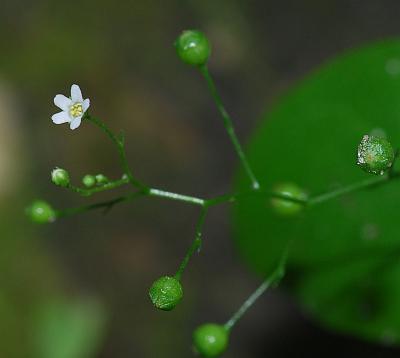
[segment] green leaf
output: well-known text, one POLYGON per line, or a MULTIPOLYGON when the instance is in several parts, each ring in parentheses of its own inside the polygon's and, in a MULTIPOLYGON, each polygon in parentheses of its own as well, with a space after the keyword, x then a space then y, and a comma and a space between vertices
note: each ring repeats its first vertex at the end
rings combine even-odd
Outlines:
POLYGON ((68 301, 64 298, 50 300, 43 303, 37 313, 34 330, 35 334, 37 353, 37 357, 44 358, 86 358, 95 357, 104 332, 105 314, 103 307, 96 301, 91 299, 81 299, 72 301, 68 301))
MULTIPOLYGON (((400 343, 400 238, 400 224, 397 220, 400 213, 400 181, 395 180, 380 187, 354 193, 307 209, 296 217, 278 217, 271 209, 269 198, 258 195, 240 200, 234 210, 236 241, 243 256, 254 269, 263 274, 269 272, 277 262, 286 242, 294 240, 289 263, 289 287, 307 309, 322 323, 333 329, 361 337, 386 343, 400 343)), ((362 180, 368 177, 356 164, 356 149, 364 134, 384 131, 395 148, 400 147, 400 40, 390 40, 352 51, 332 61, 313 74, 288 94, 267 114, 251 141, 248 149, 249 159, 263 189, 270 190, 279 182, 294 182, 313 195, 362 180)), ((249 188, 248 179, 240 172, 235 189, 243 191, 249 188)))

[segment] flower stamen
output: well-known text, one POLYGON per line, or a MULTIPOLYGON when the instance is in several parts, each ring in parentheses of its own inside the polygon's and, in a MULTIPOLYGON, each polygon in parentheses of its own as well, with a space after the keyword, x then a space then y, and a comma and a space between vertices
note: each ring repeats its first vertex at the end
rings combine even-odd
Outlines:
POLYGON ((83 112, 83 107, 81 103, 76 103, 72 105, 71 104, 69 111, 70 115, 74 118, 76 118, 82 116, 84 111, 83 112))

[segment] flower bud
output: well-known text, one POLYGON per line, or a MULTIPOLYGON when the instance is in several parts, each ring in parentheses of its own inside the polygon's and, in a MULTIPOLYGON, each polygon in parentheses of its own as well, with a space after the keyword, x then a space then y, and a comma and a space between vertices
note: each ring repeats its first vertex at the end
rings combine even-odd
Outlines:
POLYGON ((69 173, 64 169, 60 168, 56 168, 52 170, 51 175, 51 179, 54 184, 58 186, 65 187, 66 187, 70 184, 70 180, 69 173))
POLYGON ((211 50, 210 45, 206 37, 202 32, 194 30, 186 30, 179 36, 175 43, 175 45, 178 55, 182 61, 190 65, 196 66, 200 66, 206 64, 210 55, 211 50))
POLYGON ((56 213, 50 205, 50 204, 45 201, 41 200, 38 200, 33 202, 29 208, 27 208, 26 212, 27 214, 33 222, 40 223, 49 223, 54 221, 56 217, 56 213))
POLYGON ((85 187, 89 188, 94 186, 96 184, 96 180, 95 176, 91 175, 85 175, 82 180, 82 184, 83 183, 85 187))
MULTIPOLYGON (((303 209, 304 205, 303 203, 286 200, 283 198, 271 198, 271 204, 275 212, 280 215, 289 216, 295 215, 299 213, 303 209)), ((304 190, 295 184, 291 183, 281 183, 276 186, 274 192, 281 195, 291 198, 302 200, 307 200, 307 195, 304 190)))
POLYGON ((96 183, 99 185, 105 184, 109 182, 108 178, 105 175, 101 174, 97 174, 95 177, 96 183))
POLYGON ((183 296, 183 289, 181 284, 178 280, 173 277, 167 276, 163 276, 155 281, 152 285, 149 291, 149 295, 151 300, 155 307, 161 310, 168 311, 172 310, 181 300, 183 296))
POLYGON ((379 175, 383 175, 392 165, 394 160, 394 151, 390 143, 386 139, 381 137, 368 135, 364 135, 358 147, 357 158, 357 163, 362 169, 368 173, 379 175))
POLYGON ((193 340, 194 346, 197 352, 204 357, 217 357, 221 355, 226 349, 228 345, 229 337, 229 332, 224 326, 212 323, 208 323, 200 326, 195 330, 193 336, 193 340))

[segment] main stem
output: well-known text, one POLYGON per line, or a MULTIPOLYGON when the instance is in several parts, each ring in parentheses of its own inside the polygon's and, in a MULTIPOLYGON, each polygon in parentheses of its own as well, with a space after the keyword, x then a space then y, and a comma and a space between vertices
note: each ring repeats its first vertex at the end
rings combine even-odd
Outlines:
POLYGON ((215 102, 224 120, 224 124, 238 154, 253 184, 253 190, 247 192, 222 195, 214 198, 206 199, 196 197, 167 191, 149 187, 136 179, 133 175, 129 167, 126 156, 124 140, 122 136, 115 135, 100 119, 90 116, 88 113, 85 118, 91 121, 105 133, 113 142, 117 146, 120 158, 126 177, 92 189, 84 189, 70 185, 70 189, 84 196, 88 196, 98 192, 113 189, 125 184, 130 183, 139 190, 134 193, 114 199, 108 202, 103 202, 96 204, 67 209, 60 211, 58 217, 67 216, 86 211, 103 207, 111 207, 117 203, 128 200, 133 196, 152 196, 174 200, 200 206, 205 209, 227 202, 235 202, 239 197, 249 195, 263 195, 302 204, 306 206, 313 206, 350 193, 360 190, 381 185, 389 181, 400 177, 400 172, 395 172, 391 169, 386 175, 371 178, 331 191, 323 193, 307 199, 298 199, 278 193, 270 192, 263 192, 255 189, 259 189, 259 185, 249 165, 234 131, 231 120, 223 105, 214 83, 206 66, 201 66, 200 70, 206 79, 215 102))
POLYGON ((224 328, 229 332, 237 322, 257 300, 261 295, 267 291, 270 287, 278 285, 284 276, 285 272, 285 268, 287 260, 289 249, 289 244, 285 249, 282 255, 278 265, 276 268, 264 281, 249 297, 227 322, 224 324, 224 328))
POLYGON ((187 203, 201 206, 205 206, 206 200, 197 197, 166 191, 154 188, 149 188, 146 192, 148 196, 152 196, 156 197, 165 198, 171 200, 178 201, 182 201, 187 203))
MULTIPOLYGON (((207 208, 225 203, 237 202, 238 198, 250 195, 264 195, 267 197, 281 199, 311 207, 360 190, 376 187, 389 182, 394 179, 400 178, 400 173, 394 172, 382 176, 370 178, 335 190, 326 192, 306 199, 298 199, 279 193, 259 191, 251 191, 240 193, 228 194, 209 199, 205 199, 196 197, 167 191, 159 189, 146 187, 137 191, 143 196, 149 196, 184 202, 185 203, 207 208)), ((96 204, 92 205, 68 209, 70 215, 83 212, 85 207, 87 210, 91 210, 96 204)), ((87 196, 96 192, 106 190, 111 188, 103 188, 95 191, 82 189, 76 190, 76 188, 73 190, 84 196, 87 196)), ((125 201, 118 199, 126 197, 118 197, 116 202, 125 201)), ((101 208, 102 203, 99 203, 101 208)))
POLYGON ((252 188, 257 191, 260 187, 259 183, 256 178, 249 163, 235 132, 231 118, 224 106, 221 98, 218 92, 214 81, 208 70, 207 65, 203 65, 198 68, 205 79, 208 85, 210 92, 217 107, 222 117, 224 125, 229 137, 240 160, 252 184, 252 188))

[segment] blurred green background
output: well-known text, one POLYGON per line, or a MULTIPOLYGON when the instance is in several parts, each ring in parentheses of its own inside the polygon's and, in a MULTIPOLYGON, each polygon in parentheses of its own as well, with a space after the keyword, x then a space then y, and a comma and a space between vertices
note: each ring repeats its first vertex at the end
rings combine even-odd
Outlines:
MULTIPOLYGON (((57 110, 51 101, 56 93, 67 93, 72 82, 80 84, 84 94, 92 99, 91 110, 116 130, 125 130, 130 162, 138 178, 154 186, 200 196, 212 196, 226 192, 231 186, 237 162, 203 82, 196 72, 178 61, 172 45, 175 38, 184 28, 199 28, 206 32, 214 46, 210 68, 236 123, 239 135, 245 141, 265 111, 290 87, 327 59, 350 48, 399 34, 398 17, 400 5, 397 1, 248 1, 230 0, 208 1, 139 1, 131 2, 83 1, 57 2, 51 1, 3 0, 0 6, 0 37, 2 46, 0 60, 0 283, 0 357, 12 358, 169 357, 191 357, 191 330, 198 324, 209 320, 223 323, 260 281, 240 259, 232 244, 228 209, 224 207, 213 210, 205 223, 203 254, 192 261, 183 280, 186 292, 184 301, 174 313, 155 312, 146 294, 150 284, 157 276, 174 272, 192 238, 198 213, 196 208, 155 199, 146 199, 114 208, 106 217, 97 212, 59 221, 49 226, 33 226, 24 217, 23 208, 36 197, 44 198, 60 209, 107 197, 113 193, 86 200, 54 187, 49 180, 50 170, 57 165, 68 169, 76 183, 86 173, 102 172, 111 177, 120 176, 120 170, 115 151, 108 139, 88 124, 71 133, 67 126, 54 126, 49 118, 57 110)), ((396 350, 327 332, 310 321, 291 298, 276 292, 262 298, 234 330, 227 357, 252 357, 305 355, 387 357, 398 355, 396 350)))

